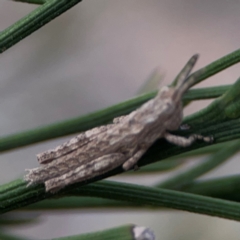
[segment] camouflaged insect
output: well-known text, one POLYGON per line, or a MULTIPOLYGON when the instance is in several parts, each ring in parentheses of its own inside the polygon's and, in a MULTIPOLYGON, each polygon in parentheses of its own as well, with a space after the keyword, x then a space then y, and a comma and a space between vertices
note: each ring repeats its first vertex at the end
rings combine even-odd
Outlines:
POLYGON ((128 170, 136 166, 138 161, 151 145, 159 138, 164 138, 171 143, 184 147, 191 145, 197 139, 201 139, 207 142, 213 140, 209 137, 203 137, 200 135, 192 135, 187 138, 173 135, 167 131, 177 130, 181 124, 183 115, 182 102, 182 95, 196 82, 196 75, 188 77, 199 56, 195 54, 188 62, 177 77, 175 86, 171 87, 166 86, 160 89, 156 97, 142 105, 141 107, 127 115, 114 119, 112 124, 97 127, 82 133, 54 149, 38 154, 37 157, 41 165, 40 167, 33 169, 29 169, 25 178, 29 185, 39 183, 44 183, 47 192, 56 192, 70 184, 87 180, 107 172, 121 165, 124 170, 128 170))

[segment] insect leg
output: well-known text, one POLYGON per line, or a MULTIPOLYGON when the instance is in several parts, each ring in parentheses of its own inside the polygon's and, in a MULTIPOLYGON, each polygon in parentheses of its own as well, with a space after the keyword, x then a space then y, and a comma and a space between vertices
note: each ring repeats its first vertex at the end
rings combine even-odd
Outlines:
POLYGON ((207 137, 200 135, 195 134, 191 135, 187 138, 181 136, 177 136, 167 132, 164 134, 164 138, 169 142, 179 146, 185 147, 189 146, 194 142, 197 140, 203 140, 205 142, 212 142, 213 140, 213 138, 211 137, 207 137))
POLYGON ((176 82, 176 88, 180 88, 183 84, 189 75, 191 71, 196 63, 197 60, 199 56, 200 55, 196 54, 195 55, 194 54, 183 68, 174 81, 175 84, 176 82))
POLYGON ((129 170, 130 169, 134 166, 136 166, 136 165, 138 161, 146 151, 148 149, 145 147, 143 148, 142 148, 139 150, 130 158, 122 165, 124 166, 122 166, 125 171, 129 170))
POLYGON ((58 177, 50 179, 46 181, 45 180, 45 185, 46 191, 55 192, 56 192, 68 185, 71 184, 78 182, 82 182, 86 180, 91 179, 95 177, 105 173, 119 166, 125 161, 125 157, 123 154, 119 153, 112 153, 100 157, 80 166, 75 169, 68 172, 58 177))

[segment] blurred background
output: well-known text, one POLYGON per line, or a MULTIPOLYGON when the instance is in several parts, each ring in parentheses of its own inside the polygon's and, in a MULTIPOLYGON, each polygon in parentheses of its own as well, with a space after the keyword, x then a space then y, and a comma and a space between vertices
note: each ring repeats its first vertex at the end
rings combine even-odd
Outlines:
MULTIPOLYGON (((240 0, 201 1, 177 0, 120 0, 90 0, 84 1, 5 52, 0 57, 0 137, 10 134, 92 112, 130 98, 134 96, 149 76, 154 68, 158 66, 165 75, 163 85, 169 84, 192 55, 196 53, 201 54, 195 70, 239 48, 240 33, 239 28, 240 0)), ((179 239, 219 239, 239 239, 240 230, 238 222, 178 211, 155 211, 147 210, 137 211, 115 210, 86 210, 42 213, 40 224, 23 227, 15 227, 11 229, 12 233, 32 238, 50 238, 71 235, 104 229, 127 223, 134 223, 152 228, 160 240, 179 239)), ((35 155, 40 152, 56 146, 70 137, 51 141, 7 153, 1 154, 0 182, 5 183, 22 176, 25 168, 32 168, 38 165, 35 155)), ((4 0, 0 1, 0 30, 4 29, 35 9, 38 5, 33 5, 4 0)), ((237 65, 203 82, 200 86, 209 86, 234 83, 240 74, 240 69, 237 65)), ((210 177, 238 173, 240 165, 237 157, 205 177, 210 177)), ((131 178, 115 177, 114 179, 142 184, 151 184, 168 176, 156 174, 150 177, 146 176, 131 178)), ((184 114, 188 114, 206 105, 209 102, 197 102, 187 108, 184 114)))

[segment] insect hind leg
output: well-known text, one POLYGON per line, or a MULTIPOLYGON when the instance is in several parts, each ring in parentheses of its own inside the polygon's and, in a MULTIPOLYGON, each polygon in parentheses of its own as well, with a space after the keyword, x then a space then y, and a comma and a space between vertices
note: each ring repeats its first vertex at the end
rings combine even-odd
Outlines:
POLYGON ((123 169, 126 171, 132 168, 133 166, 136 170, 137 168, 137 163, 138 161, 143 155, 146 151, 148 149, 145 147, 139 150, 130 158, 122 165, 123 169))
POLYGON ((45 184, 46 191, 54 193, 67 186, 70 184, 83 182, 85 181, 101 175, 119 166, 125 161, 125 157, 123 154, 119 153, 110 153, 112 154, 107 154, 93 160, 88 163, 81 165, 80 166, 75 168, 60 176, 55 177, 48 180, 44 182, 45 184))
POLYGON ((196 140, 203 140, 205 142, 211 143, 213 141, 213 137, 209 136, 208 137, 196 134, 193 134, 191 135, 187 138, 181 136, 177 136, 167 132, 164 134, 164 138, 169 142, 174 144, 178 146, 185 147, 192 145, 196 140))

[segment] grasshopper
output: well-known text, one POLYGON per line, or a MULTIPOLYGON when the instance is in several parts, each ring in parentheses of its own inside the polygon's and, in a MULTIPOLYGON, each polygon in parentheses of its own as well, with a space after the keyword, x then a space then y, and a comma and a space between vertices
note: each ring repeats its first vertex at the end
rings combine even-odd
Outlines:
POLYGON ((164 138, 169 142, 179 146, 186 147, 190 145, 197 139, 201 139, 207 142, 211 142, 212 138, 195 134, 191 135, 187 138, 174 135, 168 132, 176 130, 180 127, 183 117, 182 96, 195 82, 197 75, 188 77, 198 58, 196 53, 187 63, 177 77, 175 81, 175 86, 166 86, 161 88, 156 96, 128 115, 122 116, 114 119, 112 124, 97 127, 82 133, 54 149, 36 155, 41 166, 33 169, 29 169, 25 179, 29 184, 44 183, 46 192, 56 192, 70 184, 84 181, 103 174, 117 167, 121 166, 126 171, 137 166, 137 162, 154 142, 160 138, 164 138))

